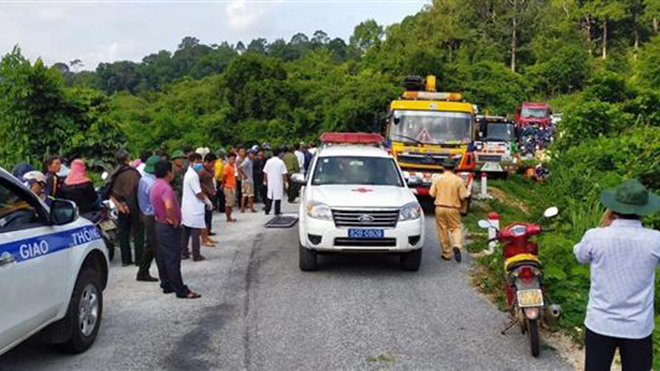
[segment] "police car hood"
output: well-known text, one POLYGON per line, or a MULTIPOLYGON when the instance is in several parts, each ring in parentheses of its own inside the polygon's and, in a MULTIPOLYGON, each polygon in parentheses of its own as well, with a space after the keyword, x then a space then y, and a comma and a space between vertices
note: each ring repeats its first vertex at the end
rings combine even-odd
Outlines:
POLYGON ((410 190, 404 187, 386 186, 347 185, 325 185, 321 186, 313 186, 310 200, 323 203, 333 208, 398 208, 412 202, 416 202, 416 198, 410 190))

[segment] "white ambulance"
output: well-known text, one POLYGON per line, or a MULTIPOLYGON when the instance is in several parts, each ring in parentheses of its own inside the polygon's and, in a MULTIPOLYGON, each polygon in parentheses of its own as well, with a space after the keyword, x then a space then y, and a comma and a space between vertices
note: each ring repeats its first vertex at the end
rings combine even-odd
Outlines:
POLYGON ((322 136, 323 145, 315 157, 307 177, 301 174, 292 175, 292 181, 302 185, 299 215, 299 265, 302 270, 308 271, 317 269, 317 254, 358 252, 371 253, 393 253, 399 255, 402 269, 415 271, 419 269, 424 241, 424 213, 414 194, 407 186, 400 169, 392 156, 381 146, 383 139, 379 134, 349 133, 327 133, 322 136))

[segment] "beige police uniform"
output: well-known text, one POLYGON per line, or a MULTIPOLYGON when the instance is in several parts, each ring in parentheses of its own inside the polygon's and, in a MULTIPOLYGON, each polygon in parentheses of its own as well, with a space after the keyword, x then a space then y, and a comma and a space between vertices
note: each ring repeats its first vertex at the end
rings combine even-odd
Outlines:
POLYGON ((434 179, 430 190, 430 194, 434 199, 438 238, 441 243, 442 252, 442 256, 446 258, 452 258, 453 253, 452 250, 453 247, 463 248, 463 243, 461 217, 460 212, 462 201, 468 197, 467 189, 462 178, 450 171, 446 171, 442 174, 434 179), (449 237, 451 234, 451 243, 449 237))

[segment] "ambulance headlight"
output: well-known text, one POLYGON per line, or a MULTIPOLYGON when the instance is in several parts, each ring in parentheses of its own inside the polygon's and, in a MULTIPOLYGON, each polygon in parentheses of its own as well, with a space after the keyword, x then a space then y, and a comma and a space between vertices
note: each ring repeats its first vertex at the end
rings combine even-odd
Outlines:
POLYGON ((419 219, 421 217, 422 211, 420 204, 417 202, 413 202, 404 206, 400 211, 400 221, 406 221, 419 219))
POLYGON ((310 202, 307 208, 307 215, 312 218, 322 220, 326 220, 330 221, 333 220, 332 213, 330 207, 322 203, 314 202, 310 202))

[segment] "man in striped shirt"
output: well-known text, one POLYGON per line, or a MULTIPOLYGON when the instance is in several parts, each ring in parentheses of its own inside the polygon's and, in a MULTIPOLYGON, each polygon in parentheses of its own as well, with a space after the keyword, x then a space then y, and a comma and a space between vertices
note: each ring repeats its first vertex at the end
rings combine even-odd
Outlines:
POLYGON ((591 266, 591 286, 585 323, 586 329, 586 370, 609 370, 616 348, 620 353, 623 370, 650 370, 652 366, 653 352, 652 334, 654 329, 654 290, 655 272, 660 260, 660 232, 642 227, 641 218, 660 209, 660 197, 650 192, 638 181, 633 179, 625 182, 616 189, 603 191, 601 201, 607 209, 601 227, 587 231, 581 242, 573 248, 578 261, 591 266))

